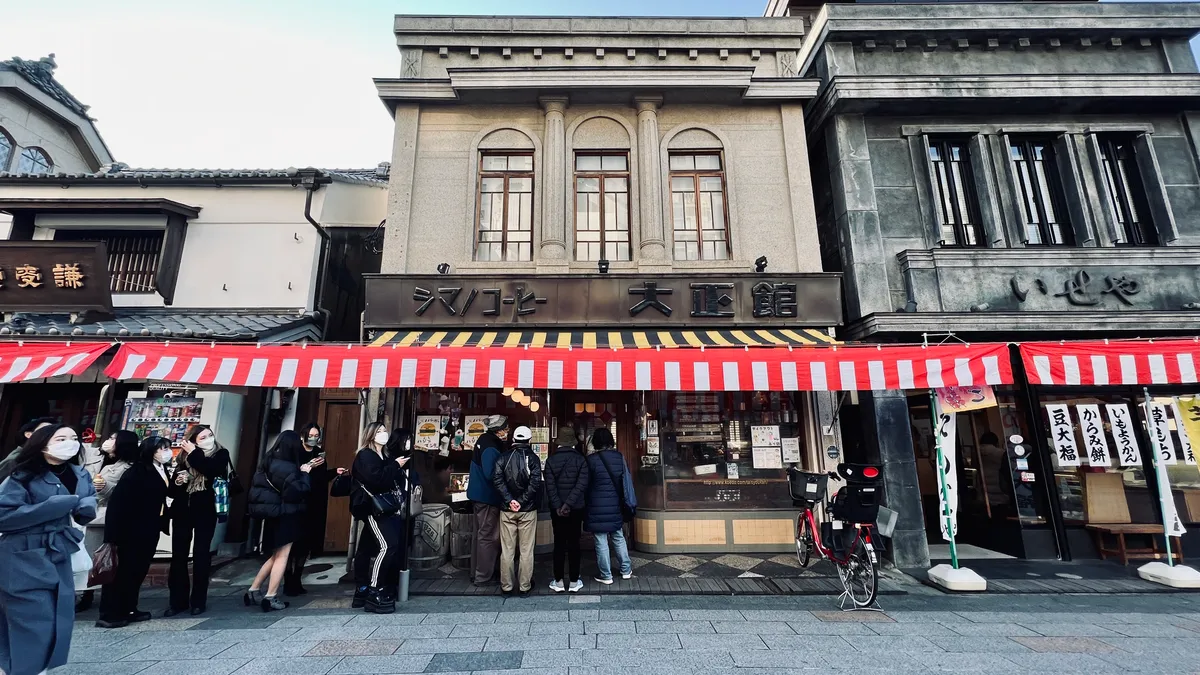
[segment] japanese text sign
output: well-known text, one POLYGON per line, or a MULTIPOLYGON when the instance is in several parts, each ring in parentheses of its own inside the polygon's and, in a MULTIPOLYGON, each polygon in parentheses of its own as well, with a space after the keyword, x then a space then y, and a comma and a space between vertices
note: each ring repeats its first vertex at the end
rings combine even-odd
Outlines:
POLYGON ((112 307, 106 248, 104 242, 16 241, 0 241, 0 305, 8 311, 93 311, 108 313, 112 307))
POLYGON ((1115 449, 1120 466, 1125 467, 1142 467, 1142 459, 1138 442, 1130 411, 1126 404, 1106 404, 1105 407, 1110 424, 1115 445, 1115 449))
POLYGON ((1079 419, 1084 443, 1084 451, 1082 456, 1084 463, 1090 466, 1111 466, 1111 461, 1108 444, 1098 404, 1081 404, 1075 406, 1077 415, 1079 419))
POLYGON ((957 490, 956 434, 957 430, 956 413, 943 407, 939 399, 935 399, 934 406, 935 441, 940 451, 941 466, 939 471, 941 483, 938 518, 943 539, 950 542, 957 533, 957 509, 958 505, 957 490))
POLYGON ((1148 406, 1150 418, 1149 430, 1153 447, 1160 463, 1169 466, 1177 464, 1177 460, 1174 441, 1170 432, 1167 407, 1161 404, 1152 403, 1148 406))
POLYGON ((1181 403, 1179 398, 1174 398, 1171 404, 1172 414, 1175 421, 1180 443, 1180 447, 1186 465, 1196 465, 1197 462, 1189 435, 1184 424, 1184 416, 1181 403))
MULTIPOLYGON (((1177 399, 1178 413, 1177 419, 1182 427, 1181 436, 1187 435, 1189 450, 1200 446, 1200 397, 1182 397, 1177 399)), ((1191 455, 1191 459, 1194 460, 1194 451, 1191 455)), ((1195 463, 1189 460, 1188 464, 1195 463)))
POLYGON ((1081 465, 1073 424, 1069 412, 1069 407, 1065 404, 1050 404, 1045 406, 1050 424, 1050 430, 1052 443, 1055 450, 1055 455, 1058 466, 1065 467, 1076 467, 1081 465))

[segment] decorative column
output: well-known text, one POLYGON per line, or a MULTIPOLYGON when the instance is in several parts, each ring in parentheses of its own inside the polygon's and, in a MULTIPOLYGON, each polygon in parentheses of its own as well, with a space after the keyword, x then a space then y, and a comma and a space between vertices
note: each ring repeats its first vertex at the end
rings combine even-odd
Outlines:
POLYGON ((564 187, 565 181, 565 137, 564 112, 569 100, 564 96, 547 96, 538 98, 545 112, 545 126, 542 157, 542 223, 539 261, 551 264, 568 264, 564 187))
POLYGON ((638 158, 640 237, 640 262, 655 264, 667 264, 663 215, 664 205, 661 187, 662 173, 657 109, 662 105, 663 100, 661 96, 634 98, 638 116, 638 158))

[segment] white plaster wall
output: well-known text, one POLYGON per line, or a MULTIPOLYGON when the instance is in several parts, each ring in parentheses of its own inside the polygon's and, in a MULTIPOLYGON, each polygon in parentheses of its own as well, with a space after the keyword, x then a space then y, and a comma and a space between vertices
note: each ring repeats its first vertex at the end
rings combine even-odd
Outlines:
POLYGON ((314 196, 313 216, 325 227, 375 227, 385 218, 387 209, 387 189, 381 186, 335 182, 323 188, 314 196))
POLYGON ((31 108, 27 102, 6 91, 0 90, 0 125, 15 142, 17 146, 9 166, 0 166, 0 170, 15 170, 16 158, 25 147, 35 146, 43 148, 52 160, 55 172, 90 172, 99 167, 90 167, 82 156, 77 146, 65 128, 51 117, 31 108))

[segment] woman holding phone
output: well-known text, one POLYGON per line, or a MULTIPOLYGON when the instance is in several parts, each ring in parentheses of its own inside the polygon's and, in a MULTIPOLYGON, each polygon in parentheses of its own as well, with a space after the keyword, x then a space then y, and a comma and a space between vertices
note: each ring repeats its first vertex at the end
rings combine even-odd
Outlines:
POLYGON ((168 579, 170 606, 163 616, 170 617, 188 611, 194 616, 206 611, 208 586, 211 569, 211 548, 217 522, 216 499, 212 481, 227 478, 231 460, 229 452, 218 443, 212 430, 206 425, 195 425, 180 444, 180 451, 172 477, 169 495, 174 500, 170 510, 172 545, 172 556, 168 579), (189 550, 192 555, 192 575, 189 581, 188 566, 189 550))
POLYGON ((283 582, 284 594, 293 597, 303 595, 307 592, 302 585, 303 570, 307 560, 312 553, 323 549, 331 472, 326 464, 323 442, 323 429, 313 421, 300 428, 299 437, 303 443, 300 462, 310 466, 309 477, 311 488, 306 497, 306 507, 300 535, 293 543, 288 559, 283 582))
POLYGON ((283 579, 291 548, 303 535, 306 507, 311 486, 310 475, 313 460, 303 462, 303 445, 296 431, 287 430, 280 434, 272 447, 265 455, 253 479, 249 494, 249 514, 263 521, 262 549, 264 554, 270 553, 244 597, 246 606, 260 606, 263 612, 280 611, 290 604, 278 599, 277 594, 283 579), (262 591, 263 584, 267 584, 266 592, 262 591))
MULTIPOLYGON (((395 598, 386 587, 390 582, 397 555, 404 544, 405 522, 401 514, 377 515, 372 507, 372 497, 388 493, 409 483, 405 468, 412 455, 390 456, 385 452, 390 436, 384 424, 376 422, 367 425, 362 436, 362 447, 357 453, 351 470, 357 487, 351 497, 351 512, 358 519, 364 521, 364 533, 370 532, 370 536, 361 538, 355 556, 356 599, 362 598, 367 613, 388 614, 395 611, 395 598)), ((411 453, 411 438, 407 450, 411 453)))

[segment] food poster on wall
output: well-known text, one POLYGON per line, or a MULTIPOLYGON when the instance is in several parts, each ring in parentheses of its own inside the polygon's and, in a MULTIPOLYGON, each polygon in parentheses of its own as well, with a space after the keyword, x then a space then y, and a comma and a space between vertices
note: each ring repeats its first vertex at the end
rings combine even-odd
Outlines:
POLYGON ((951 412, 963 412, 994 407, 998 405, 993 389, 988 384, 978 386, 961 386, 940 388, 936 390, 937 397, 942 409, 951 412))
POLYGON ((739 468, 737 464, 731 462, 726 464, 727 478, 729 480, 735 480, 739 479, 739 468))
POLYGON ((649 455, 659 455, 661 451, 660 439, 656 437, 646 438, 646 453, 649 455))
POLYGON ((1142 467, 1142 459, 1138 442, 1128 406, 1124 404, 1106 404, 1105 408, 1110 424, 1115 445, 1114 449, 1121 467, 1142 467))
POLYGON ((775 425, 769 425, 765 426, 751 426, 752 446, 775 447, 780 446, 781 435, 779 426, 775 425))
POLYGON ((754 469, 783 469, 783 464, 781 454, 781 449, 778 447, 762 447, 756 446, 752 448, 752 465, 754 469))
POLYGON ((800 438, 781 438, 782 462, 786 464, 793 464, 802 462, 800 447, 800 438))
POLYGON ((1160 464, 1172 466, 1177 464, 1177 460, 1174 441, 1170 432, 1167 408, 1163 404, 1150 403, 1149 408, 1150 422, 1149 426, 1152 445, 1160 464))
POLYGON ((1069 412, 1069 407, 1065 404, 1049 404, 1045 406, 1050 424, 1050 430, 1052 443, 1055 450, 1055 457, 1057 465, 1061 467, 1078 467, 1081 463, 1075 436, 1073 424, 1069 412))
POLYGON ((549 443, 531 443, 531 448, 539 457, 544 467, 549 455, 549 443))
POLYGON ((1092 466, 1100 466, 1107 467, 1112 466, 1108 444, 1098 404, 1081 404, 1075 406, 1077 415, 1080 421, 1084 442, 1084 451, 1082 456, 1085 464, 1092 466))
POLYGON ((532 443, 543 444, 547 444, 551 442, 550 435, 550 427, 534 427, 530 430, 532 435, 531 440, 532 443))
POLYGON ((418 415, 416 418, 416 430, 414 448, 423 451, 434 451, 438 449, 439 443, 439 432, 442 422, 442 416, 438 415, 418 415))
POLYGON ((659 433, 659 421, 655 419, 648 419, 646 425, 646 434, 648 438, 658 437, 659 433))
POLYGON ((1181 449, 1183 453, 1185 464, 1190 465, 1197 465, 1193 444, 1185 425, 1186 415, 1180 398, 1174 398, 1172 401, 1172 411, 1180 441, 1181 449))
POLYGON ((484 422, 488 415, 467 415, 464 419, 464 423, 465 433, 463 443, 463 450, 473 450, 476 441, 482 434, 486 432, 486 426, 484 422))
POLYGON ((957 465, 957 426, 956 413, 943 409, 939 400, 934 400, 934 434, 935 442, 940 450, 941 462, 940 473, 941 489, 939 493, 939 510, 938 519, 943 539, 950 542, 957 533, 958 484, 957 465))

